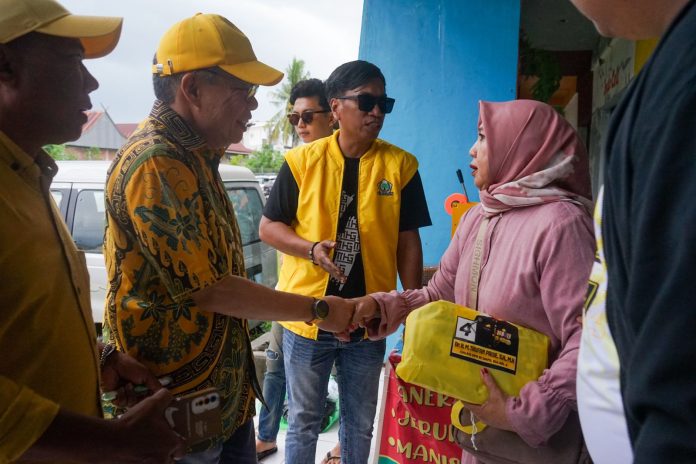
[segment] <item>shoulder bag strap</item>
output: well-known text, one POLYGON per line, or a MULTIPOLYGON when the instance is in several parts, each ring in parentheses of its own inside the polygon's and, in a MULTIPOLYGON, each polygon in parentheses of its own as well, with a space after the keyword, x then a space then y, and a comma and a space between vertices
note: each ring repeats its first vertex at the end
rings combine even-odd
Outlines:
POLYGON ((489 221, 489 218, 485 218, 481 221, 474 245, 470 277, 469 290, 469 296, 468 301, 470 308, 477 310, 478 308, 478 288, 480 279, 481 263, 483 252, 483 244, 485 235, 489 221))

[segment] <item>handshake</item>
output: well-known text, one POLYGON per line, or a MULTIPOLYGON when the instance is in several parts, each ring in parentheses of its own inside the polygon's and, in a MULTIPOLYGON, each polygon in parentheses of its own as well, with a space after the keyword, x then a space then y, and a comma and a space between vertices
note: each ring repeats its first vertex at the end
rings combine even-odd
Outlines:
POLYGON ((352 299, 345 299, 334 296, 326 296, 321 298, 329 304, 329 312, 327 317, 316 325, 323 330, 336 333, 338 338, 344 338, 351 332, 355 330, 359 327, 366 327, 371 320, 380 318, 380 307, 376 301, 370 295, 352 299))

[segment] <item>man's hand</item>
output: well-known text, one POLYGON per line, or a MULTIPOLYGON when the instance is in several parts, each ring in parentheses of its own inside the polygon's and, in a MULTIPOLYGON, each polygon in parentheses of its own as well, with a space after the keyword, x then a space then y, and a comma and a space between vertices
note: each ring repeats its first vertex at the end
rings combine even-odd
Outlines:
POLYGON ((353 313, 355 309, 354 303, 349 300, 334 296, 326 296, 322 299, 328 303, 330 307, 328 317, 322 321, 318 323, 320 329, 337 333, 345 332, 348 328, 352 321, 353 313))
POLYGON ((146 398, 130 409, 117 420, 112 421, 117 431, 113 434, 118 438, 114 443, 118 449, 110 462, 167 463, 173 463, 175 459, 183 456, 185 451, 185 440, 173 431, 165 418, 164 412, 173 400, 171 393, 165 389, 161 389, 151 396, 146 398))
POLYGON ((114 403, 119 406, 131 406, 137 403, 143 396, 138 396, 133 389, 135 385, 144 385, 150 392, 154 392, 162 388, 161 384, 155 376, 143 365, 131 356, 117 351, 108 358, 102 370, 101 386, 103 391, 117 391, 117 397, 114 403))
POLYGON ((336 241, 324 240, 315 245, 313 250, 314 262, 327 272, 334 278, 340 282, 344 284, 347 279, 342 270, 334 264, 330 256, 330 252, 336 245, 336 241))
POLYGON ((460 414, 460 420, 469 421, 468 411, 471 411, 476 417, 479 420, 490 426, 503 430, 514 431, 506 413, 506 403, 508 396, 500 388, 495 380, 486 368, 482 368, 480 371, 481 378, 488 390, 489 394, 488 399, 482 405, 478 405, 470 403, 464 403, 465 407, 460 414), (462 419, 461 415, 466 415, 462 419))
POLYGON ((182 457, 185 451, 185 440, 174 432, 166 420, 164 412, 174 397, 165 389, 161 389, 151 396, 146 398, 117 419, 109 420, 72 413, 61 408, 49 426, 32 446, 21 456, 20 461, 43 462, 75 462, 97 464, 150 464, 173 463, 176 458, 182 457))
POLYGON ((352 322, 353 325, 365 328, 369 321, 380 316, 380 309, 379 305, 375 299, 368 295, 350 300, 355 304, 355 311, 353 315, 352 322))

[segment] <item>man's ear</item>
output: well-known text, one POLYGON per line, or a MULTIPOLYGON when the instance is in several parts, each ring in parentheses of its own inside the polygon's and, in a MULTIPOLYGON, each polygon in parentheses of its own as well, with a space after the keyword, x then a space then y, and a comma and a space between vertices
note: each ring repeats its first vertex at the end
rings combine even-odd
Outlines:
POLYGON ((194 73, 187 73, 182 77, 177 93, 182 97, 191 105, 198 108, 200 105, 201 96, 200 89, 200 82, 194 73))
POLYGON ((330 101, 331 114, 331 118, 336 125, 338 123, 340 119, 339 115, 338 110, 340 106, 340 100, 336 99, 337 98, 332 98, 330 101))

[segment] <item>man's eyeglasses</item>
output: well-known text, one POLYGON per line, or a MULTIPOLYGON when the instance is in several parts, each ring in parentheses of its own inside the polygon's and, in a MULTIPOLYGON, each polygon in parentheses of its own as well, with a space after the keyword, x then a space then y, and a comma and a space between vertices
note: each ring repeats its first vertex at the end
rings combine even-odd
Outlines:
POLYGON ((310 110, 300 113, 302 114, 296 113, 291 113, 287 114, 288 120, 292 126, 297 126, 301 119, 305 124, 309 125, 313 122, 314 114, 324 113, 328 113, 331 111, 327 110, 315 111, 310 110))
POLYGON ((352 96, 335 97, 336 99, 343 100, 356 100, 360 111, 369 112, 377 105, 383 114, 389 114, 393 109, 395 102, 395 98, 390 98, 384 95, 378 97, 370 94, 365 93, 352 96))
MULTIPOLYGON (((259 87, 259 85, 255 84, 253 85, 250 86, 252 87, 248 87, 247 92, 246 98, 247 100, 251 100, 255 95, 259 87)), ((245 88, 239 88, 243 90, 245 88)))
POLYGON ((247 95, 246 96, 246 100, 251 100, 255 95, 260 85, 252 84, 248 83, 228 73, 217 68, 209 68, 201 71, 209 73, 222 78, 231 83, 231 87, 236 90, 245 90, 247 95))

